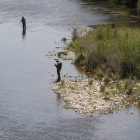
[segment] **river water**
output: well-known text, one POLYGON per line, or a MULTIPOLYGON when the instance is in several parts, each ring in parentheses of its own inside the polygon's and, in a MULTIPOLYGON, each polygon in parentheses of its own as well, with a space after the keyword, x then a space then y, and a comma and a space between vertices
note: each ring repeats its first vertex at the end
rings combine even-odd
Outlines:
MULTIPOLYGON (((139 19, 137 16, 135 9, 126 8, 125 6, 116 5, 110 2, 88 2, 80 0, 29 0, 20 1, 18 0, 0 0, 0 140, 78 140, 133 140, 131 139, 140 140, 140 111, 138 107, 133 106, 110 115, 101 115, 97 114, 92 117, 81 116, 80 114, 74 112, 74 110, 67 110, 62 107, 66 104, 52 92, 52 88, 54 85, 50 82, 57 77, 54 65, 56 57, 47 57, 46 55, 49 51, 53 51, 56 46, 61 46, 65 45, 60 41, 64 37, 70 39, 72 30, 78 26, 85 25, 93 26, 96 25, 109 23, 115 26, 126 26, 139 27, 139 19), (25 33, 22 32, 22 26, 20 22, 22 16, 26 17, 27 25, 27 29, 25 33), (130 110, 135 113, 130 114, 130 110)), ((68 61, 62 61, 63 63, 62 73, 66 73, 77 76, 86 76, 82 72, 68 61)))

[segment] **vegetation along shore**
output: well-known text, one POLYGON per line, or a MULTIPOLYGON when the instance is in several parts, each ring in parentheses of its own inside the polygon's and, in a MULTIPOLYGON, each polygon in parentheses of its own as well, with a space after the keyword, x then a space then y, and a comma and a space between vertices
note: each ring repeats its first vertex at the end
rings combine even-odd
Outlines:
POLYGON ((53 88, 54 92, 66 102, 68 106, 75 109, 76 112, 87 114, 91 116, 93 112, 97 111, 104 114, 112 113, 113 111, 132 104, 140 106, 140 85, 139 81, 140 77, 140 29, 130 28, 117 28, 113 29, 110 24, 105 26, 99 26, 93 30, 88 30, 88 33, 83 36, 79 36, 75 29, 72 35, 72 41, 67 45, 67 49, 75 53, 75 57, 74 62, 75 65, 80 65, 87 72, 91 73, 91 77, 83 80, 82 79, 70 81, 63 80, 59 83, 53 88))

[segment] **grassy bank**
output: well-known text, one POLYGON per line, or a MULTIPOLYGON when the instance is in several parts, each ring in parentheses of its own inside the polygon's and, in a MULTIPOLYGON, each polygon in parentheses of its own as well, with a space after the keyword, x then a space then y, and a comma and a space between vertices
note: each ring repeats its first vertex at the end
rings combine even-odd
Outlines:
POLYGON ((108 26, 99 26, 93 31, 88 33, 86 36, 82 37, 78 37, 68 45, 68 49, 75 52, 76 54, 75 64, 76 64, 80 65, 84 67, 86 71, 90 71, 93 72, 95 77, 97 78, 101 78, 106 75, 114 80, 122 79, 130 77, 140 79, 140 63, 139 65, 140 59, 140 29, 138 28, 136 29, 130 28, 112 29, 110 25, 106 25, 108 26))
MULTIPOLYGON (((95 29, 88 32, 83 36, 78 36, 76 29, 74 31, 72 35, 72 42, 69 43, 67 49, 71 50, 71 51, 75 52, 76 56, 74 62, 77 65, 79 65, 88 72, 90 71, 92 76, 90 78, 82 80, 83 79, 67 80, 63 81, 63 80, 59 83, 57 83, 57 86, 53 88, 54 92, 68 104, 63 108, 69 109, 73 108, 77 113, 77 111, 81 114, 86 114, 91 117, 95 111, 99 112, 103 114, 113 113, 114 111, 119 109, 124 108, 133 104, 134 105, 140 106, 140 86, 139 82, 140 76, 140 29, 126 28, 114 29, 109 25, 106 26, 99 26, 95 29)), ((129 113, 133 115, 133 111, 129 113)))

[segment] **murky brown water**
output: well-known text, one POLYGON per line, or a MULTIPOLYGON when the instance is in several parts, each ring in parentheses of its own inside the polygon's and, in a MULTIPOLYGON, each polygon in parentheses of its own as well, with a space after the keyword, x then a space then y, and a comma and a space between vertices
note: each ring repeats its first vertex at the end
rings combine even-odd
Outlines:
MULTIPOLYGON (((0 3, 0 79, 0 140, 80 140, 102 140, 107 139, 133 140, 131 139, 139 140, 140 136, 139 132, 140 130, 139 124, 140 122, 140 110, 136 107, 130 107, 117 113, 103 116, 102 119, 100 115, 96 114, 96 117, 91 118, 84 116, 82 116, 72 110, 67 110, 62 108, 65 103, 55 95, 51 89, 54 85, 50 83, 51 79, 56 79, 56 70, 53 64, 55 56, 50 58, 45 55, 50 51, 53 51, 56 46, 60 46, 64 45, 60 41, 62 37, 70 38, 72 29, 80 25, 95 25, 111 23, 117 26, 131 26, 139 27, 139 19, 137 16, 135 9, 126 8, 125 6, 116 5, 111 2, 88 2, 80 0, 39 0, 41 1, 33 0, 26 0, 22 1, 16 0, 1 0, 0 3), (26 33, 23 34, 20 21, 22 16, 25 16, 27 23, 27 28, 26 33), (129 113, 131 110, 135 113, 133 115, 129 113), (122 111, 126 114, 121 114, 122 111)), ((71 61, 62 61, 63 63, 62 73, 66 73, 77 76, 86 76, 80 69, 71 64, 71 61)))

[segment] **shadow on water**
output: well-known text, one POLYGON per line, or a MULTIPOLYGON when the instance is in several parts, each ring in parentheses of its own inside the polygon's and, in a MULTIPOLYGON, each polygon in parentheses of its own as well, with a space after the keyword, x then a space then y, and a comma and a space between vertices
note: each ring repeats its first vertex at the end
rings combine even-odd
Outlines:
MULTIPOLYGON (((133 27, 137 28, 137 27, 139 28, 140 21, 139 10, 138 12, 137 8, 129 8, 123 5, 117 4, 113 3, 115 2, 109 1, 98 1, 96 0, 91 2, 90 0, 82 0, 84 4, 85 5, 89 5, 87 6, 91 7, 91 12, 93 9, 93 11, 105 14, 105 15, 109 15, 109 18, 107 22, 109 24, 111 24, 117 27, 133 27)), ((101 23, 97 24, 100 25, 100 24, 101 23)), ((90 25, 93 26, 93 25, 94 24, 90 25)))

